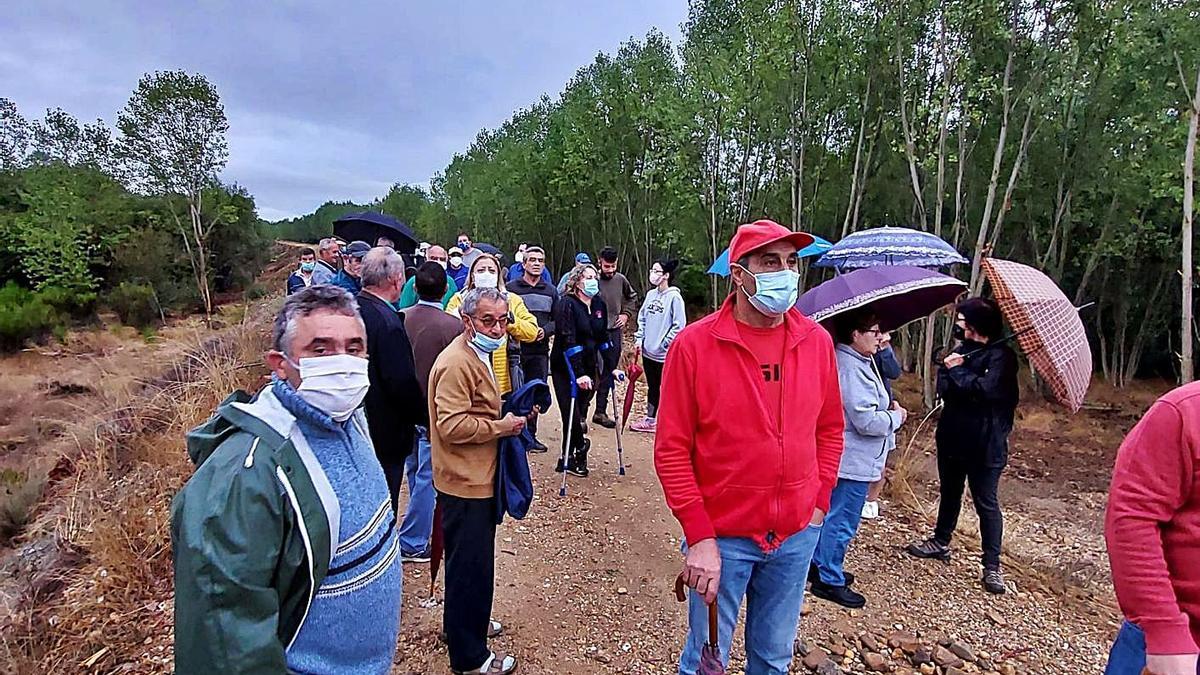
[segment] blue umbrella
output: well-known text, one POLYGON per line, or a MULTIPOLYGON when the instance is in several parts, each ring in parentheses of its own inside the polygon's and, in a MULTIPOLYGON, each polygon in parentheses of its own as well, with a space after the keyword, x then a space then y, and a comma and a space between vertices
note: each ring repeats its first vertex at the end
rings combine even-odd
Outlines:
POLYGON ((844 238, 831 248, 814 264, 818 267, 831 267, 841 270, 887 265, 936 268, 969 261, 948 243, 933 234, 902 227, 881 227, 853 233, 844 238))
POLYGON ((802 313, 816 321, 821 322, 843 313, 862 308, 868 308, 875 313, 883 330, 893 330, 911 321, 922 318, 955 301, 966 289, 966 284, 958 279, 933 271, 911 266, 876 266, 838 275, 803 294, 795 305, 802 313))
MULTIPOLYGON (((797 252, 798 256, 802 258, 821 254, 830 249, 833 245, 828 241, 820 237, 813 235, 813 243, 797 252)), ((730 272, 729 267, 730 263, 729 258, 730 251, 727 247, 714 262, 707 271, 710 274, 716 274, 722 276, 728 276, 730 272)))

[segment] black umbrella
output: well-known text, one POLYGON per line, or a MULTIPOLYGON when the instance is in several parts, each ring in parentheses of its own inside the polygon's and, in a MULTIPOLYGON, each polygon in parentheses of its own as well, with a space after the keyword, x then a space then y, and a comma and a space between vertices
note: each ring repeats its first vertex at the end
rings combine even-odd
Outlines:
POLYGON ((413 231, 404 223, 388 215, 376 212, 366 211, 361 213, 349 214, 334 222, 334 235, 346 241, 364 241, 373 245, 379 237, 387 237, 394 242, 398 253, 413 254, 416 250, 418 241, 413 231))
POLYGON ((494 245, 487 243, 475 243, 473 247, 485 253, 497 256, 498 257, 502 255, 501 251, 494 245))

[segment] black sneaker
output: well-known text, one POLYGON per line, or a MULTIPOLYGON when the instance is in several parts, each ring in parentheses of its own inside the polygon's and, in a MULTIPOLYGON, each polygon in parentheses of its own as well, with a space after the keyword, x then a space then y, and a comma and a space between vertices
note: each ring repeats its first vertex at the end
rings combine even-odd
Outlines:
MULTIPOLYGON (((815 563, 811 563, 808 576, 808 582, 813 583, 820 582, 819 569, 815 563)), ((855 575, 847 571, 843 571, 843 578, 844 576, 846 586, 852 586, 855 580, 855 575)))
POLYGON ((431 559, 431 555, 429 549, 427 548, 421 551, 409 552, 401 551, 401 563, 429 563, 431 559))
POLYGON ((999 569, 986 569, 984 573, 982 581, 985 588, 989 593, 996 594, 1005 594, 1007 590, 1003 577, 999 569))
POLYGON ((535 439, 533 443, 529 446, 528 452, 533 453, 544 453, 548 452, 548 448, 546 445, 535 439))
POLYGON ((818 580, 812 583, 811 590, 814 597, 826 600, 850 609, 860 609, 865 606, 866 600, 864 596, 856 592, 847 586, 832 586, 818 580))
POLYGON ((951 553, 949 547, 937 541, 932 537, 921 542, 910 544, 905 549, 908 554, 918 558, 927 559, 935 559, 947 562, 951 559, 951 553))
POLYGON ((606 412, 598 411, 592 416, 592 422, 608 429, 616 429, 616 422, 608 416, 606 412))

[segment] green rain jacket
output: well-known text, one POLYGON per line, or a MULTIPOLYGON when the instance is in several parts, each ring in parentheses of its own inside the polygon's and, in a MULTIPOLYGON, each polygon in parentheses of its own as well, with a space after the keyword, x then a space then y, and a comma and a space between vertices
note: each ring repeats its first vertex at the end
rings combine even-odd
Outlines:
MULTIPOLYGON (((212 418, 186 435, 188 452, 198 469, 173 501, 171 525, 175 589, 175 657, 177 673, 285 673, 286 653, 303 625, 315 591, 324 580, 337 543, 341 509, 327 477, 293 418, 267 386, 255 398, 240 390, 224 401, 212 418)), ((353 419, 367 439, 365 418, 360 408, 353 419)))

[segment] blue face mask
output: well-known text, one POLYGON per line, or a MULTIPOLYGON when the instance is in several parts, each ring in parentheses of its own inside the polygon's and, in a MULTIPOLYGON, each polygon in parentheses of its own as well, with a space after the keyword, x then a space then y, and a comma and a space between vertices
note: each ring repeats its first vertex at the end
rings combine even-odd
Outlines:
POLYGON ((311 273, 315 268, 315 262, 302 262, 300 265, 300 270, 305 273, 311 273))
POLYGON ((778 271, 754 274, 757 291, 753 296, 749 295, 744 286, 740 287, 752 305, 760 312, 771 317, 781 316, 794 306, 799 296, 799 274, 791 270, 782 270, 778 271))
POLYGON ((504 346, 505 342, 505 337, 495 338, 485 334, 476 329, 471 339, 471 343, 480 350, 486 353, 492 353, 504 346))
POLYGON ((593 279, 585 279, 583 282, 582 289, 585 295, 589 297, 593 297, 599 293, 599 284, 597 279, 591 278, 593 279))

